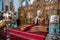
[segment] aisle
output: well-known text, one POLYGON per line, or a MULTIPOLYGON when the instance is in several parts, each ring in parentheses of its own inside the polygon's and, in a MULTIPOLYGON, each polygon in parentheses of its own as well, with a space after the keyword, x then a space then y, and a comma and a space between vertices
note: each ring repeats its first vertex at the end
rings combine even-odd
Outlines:
MULTIPOLYGON (((47 34, 47 32, 38 31, 34 32, 29 32, 29 31, 32 27, 39 26, 41 25, 30 25, 24 30, 19 29, 21 28, 17 28, 9 30, 10 34, 10 36, 11 40, 45 40, 45 38, 47 34)), ((5 31, 4 35, 5 33, 6 33, 5 31)), ((7 35, 5 35, 5 36, 6 36, 7 35)))

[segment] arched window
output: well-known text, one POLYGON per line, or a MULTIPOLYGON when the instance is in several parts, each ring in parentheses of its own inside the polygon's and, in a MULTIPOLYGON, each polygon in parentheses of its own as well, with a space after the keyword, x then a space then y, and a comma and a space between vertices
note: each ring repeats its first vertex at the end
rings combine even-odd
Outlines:
POLYGON ((22 6, 28 6, 28 1, 26 0, 22 2, 22 6))

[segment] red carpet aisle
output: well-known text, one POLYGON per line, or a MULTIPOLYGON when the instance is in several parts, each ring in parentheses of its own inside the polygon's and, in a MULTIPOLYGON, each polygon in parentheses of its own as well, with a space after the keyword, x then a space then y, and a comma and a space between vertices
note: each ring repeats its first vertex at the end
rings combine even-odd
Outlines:
MULTIPOLYGON (((45 40, 45 38, 47 34, 47 32, 38 31, 36 32, 29 32, 29 30, 33 27, 37 25, 31 25, 29 26, 24 30, 22 31, 21 32, 20 28, 13 29, 9 30, 10 34, 10 36, 11 40, 31 40, 29 39, 36 40, 45 40)), ((6 33, 5 31, 4 35, 5 33, 6 33)), ((40 26, 40 25, 39 24, 39 26, 40 26)), ((5 36, 6 36, 7 35, 5 35, 5 36)))

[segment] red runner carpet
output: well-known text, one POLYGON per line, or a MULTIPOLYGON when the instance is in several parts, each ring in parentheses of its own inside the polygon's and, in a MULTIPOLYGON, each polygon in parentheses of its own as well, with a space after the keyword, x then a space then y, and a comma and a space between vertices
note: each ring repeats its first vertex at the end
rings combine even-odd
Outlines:
MULTIPOLYGON (((30 25, 30 26, 25 29, 26 30, 21 31, 20 28, 11 29, 9 30, 10 34, 10 36, 11 40, 32 40, 30 39, 35 40, 45 40, 45 38, 47 34, 47 32, 39 32, 41 31, 35 32, 28 32, 31 27, 36 26, 34 25, 30 25)), ((6 33, 5 31, 4 35, 5 33, 6 33)), ((7 35, 5 35, 5 36, 6 36, 7 35)))

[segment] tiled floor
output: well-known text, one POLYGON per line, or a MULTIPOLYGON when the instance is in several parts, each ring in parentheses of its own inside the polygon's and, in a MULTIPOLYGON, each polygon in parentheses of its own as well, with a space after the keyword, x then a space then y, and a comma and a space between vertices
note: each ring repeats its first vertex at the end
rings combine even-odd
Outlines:
MULTIPOLYGON (((51 38, 55 35, 47 34, 47 36, 45 40, 54 40, 51 38)), ((60 40, 60 39, 56 39, 59 40, 60 40)))

